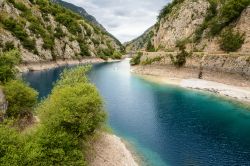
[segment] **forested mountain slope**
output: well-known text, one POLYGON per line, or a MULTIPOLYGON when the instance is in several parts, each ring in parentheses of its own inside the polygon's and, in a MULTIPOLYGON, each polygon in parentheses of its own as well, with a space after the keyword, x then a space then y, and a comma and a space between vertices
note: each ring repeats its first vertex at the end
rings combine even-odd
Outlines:
POLYGON ((81 7, 79 7, 73 4, 60 0, 51 0, 51 2, 56 3, 75 12, 84 17, 84 18, 100 28, 104 31, 106 31, 104 27, 97 21, 95 17, 87 13, 87 11, 81 7))
POLYGON ((0 49, 5 50, 14 47, 19 48, 22 56, 22 61, 26 63, 46 61, 60 59, 79 59, 85 57, 107 57, 117 53, 123 50, 122 45, 113 37, 78 14, 71 11, 61 6, 51 2, 48 0, 0 0, 0 49))

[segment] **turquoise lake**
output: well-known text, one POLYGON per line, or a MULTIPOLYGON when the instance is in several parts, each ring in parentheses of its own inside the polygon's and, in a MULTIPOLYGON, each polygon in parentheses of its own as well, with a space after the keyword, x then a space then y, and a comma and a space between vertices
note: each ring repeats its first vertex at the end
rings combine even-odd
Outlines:
MULTIPOLYGON (((105 106, 109 116, 108 123, 117 135, 129 142, 148 165, 153 166, 250 166, 250 109, 236 104, 218 97, 204 93, 184 89, 172 86, 160 85, 146 81, 130 73, 130 68, 128 59, 121 62, 111 63, 105 63, 94 65, 93 69, 88 73, 90 81, 96 85, 105 102, 105 106)), ((65 67, 58 68, 39 72, 31 72, 23 75, 24 79, 40 93, 40 98, 46 97, 50 92, 55 82, 65 67)))

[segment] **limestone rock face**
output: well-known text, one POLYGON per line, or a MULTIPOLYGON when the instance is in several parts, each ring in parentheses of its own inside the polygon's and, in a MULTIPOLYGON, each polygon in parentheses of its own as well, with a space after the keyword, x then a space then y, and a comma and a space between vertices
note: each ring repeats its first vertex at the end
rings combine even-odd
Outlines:
MULTIPOLYGON (((187 61, 184 67, 186 68, 190 68, 194 69, 198 71, 202 68, 205 70, 213 71, 221 73, 225 73, 238 74, 250 78, 250 57, 246 55, 236 54, 238 53, 230 54, 230 56, 227 54, 210 54, 198 53, 194 53, 192 56, 187 58, 187 61)), ((148 52, 144 52, 142 57, 141 58, 141 62, 142 62, 148 59, 152 59, 156 57, 161 57, 163 58, 159 61, 154 63, 153 65, 166 66, 170 66, 174 67, 174 66, 171 60, 170 55, 176 56, 175 55, 175 53, 167 52, 154 52, 150 53, 148 52)))
POLYGON ((243 12, 240 18, 237 22, 236 27, 236 29, 245 34, 245 42, 242 47, 240 51, 245 52, 250 52, 250 6, 244 11, 243 12))
POLYGON ((175 47, 177 41, 187 38, 193 34, 195 30, 203 21, 206 13, 209 6, 209 3, 205 0, 200 0, 194 1, 186 0, 181 4, 176 6, 168 16, 160 21, 159 29, 153 39, 155 48, 157 48, 161 46, 165 48, 170 49, 175 47))

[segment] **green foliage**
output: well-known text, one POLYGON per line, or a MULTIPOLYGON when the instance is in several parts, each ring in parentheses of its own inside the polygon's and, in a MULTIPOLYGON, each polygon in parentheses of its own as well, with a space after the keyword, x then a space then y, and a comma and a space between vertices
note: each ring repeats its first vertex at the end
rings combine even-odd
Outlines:
POLYGON ((116 51, 114 51, 112 56, 110 57, 113 59, 121 59, 122 58, 122 54, 120 52, 116 51))
POLYGON ((101 48, 103 49, 99 49, 98 52, 98 57, 99 57, 105 60, 108 60, 109 57, 111 57, 111 59, 114 52, 115 51, 111 48, 101 48))
POLYGON ((31 88, 21 80, 13 80, 8 82, 7 82, 4 87, 4 92, 7 100, 9 105, 7 110, 6 113, 8 117, 12 117, 16 118, 21 114, 25 112, 31 112, 33 108, 37 102, 37 98, 38 94, 35 90, 31 88))
POLYGON ((16 2, 15 0, 8 0, 8 2, 12 3, 14 7, 24 12, 28 10, 28 9, 24 4, 20 2, 16 2))
POLYGON ((38 131, 34 133, 26 144, 24 148, 24 152, 26 155, 25 161, 31 165, 62 165, 83 166, 87 165, 85 163, 83 154, 80 148, 79 140, 75 137, 73 135, 69 134, 61 129, 58 130, 47 126, 43 126, 38 129, 38 131))
POLYGON ((147 44, 146 51, 151 52, 155 52, 155 50, 154 46, 151 41, 150 39, 147 44))
POLYGON ((59 80, 56 84, 57 89, 58 88, 62 87, 66 85, 72 85, 76 84, 80 82, 80 83, 84 83, 88 82, 88 80, 85 74, 92 68, 90 66, 86 66, 84 67, 79 67, 74 69, 64 70, 64 71, 60 76, 60 82, 59 80))
POLYGON ((13 42, 6 42, 3 47, 3 52, 5 52, 13 50, 15 47, 13 42))
POLYGON ((4 83, 10 80, 15 78, 17 71, 15 68, 15 65, 19 64, 21 60, 20 56, 20 52, 16 50, 12 50, 12 51, 2 53, 1 55, 0 53, 0 80, 3 84, 4 83))
MULTIPOLYGON (((90 84, 86 76, 86 72, 89 71, 90 67, 78 67, 78 68, 66 70, 61 74, 60 79, 55 85, 50 96, 46 99, 38 106, 37 110, 40 120, 40 124, 36 126, 36 128, 27 134, 19 133, 12 128, 9 128, 8 125, 0 125, 0 165, 18 165, 22 166, 31 165, 59 165, 86 166, 84 155, 85 148, 84 144, 95 131, 97 129, 102 125, 105 120, 105 114, 103 110, 103 104, 100 95, 94 86, 90 84)), ((3 89, 9 102, 9 109, 14 110, 18 112, 11 111, 11 114, 17 114, 22 110, 28 110, 34 106, 36 93, 21 81, 16 80, 8 82, 3 89)))
POLYGON ((224 31, 221 35, 220 44, 220 48, 225 51, 228 52, 232 52, 236 51, 241 48, 243 43, 244 43, 245 39, 244 34, 239 33, 238 31, 236 32, 231 29, 228 29, 224 31))
POLYGON ((194 38, 195 42, 199 42, 203 34, 204 30, 208 29, 209 27, 209 31, 208 35, 211 36, 215 36, 220 34, 223 29, 238 18, 239 18, 243 10, 249 5, 250 5, 250 1, 248 0, 236 0, 238 1, 232 0, 217 1, 215 0, 209 0, 210 4, 210 6, 207 12, 207 16, 206 16, 204 21, 200 26, 200 27, 196 29, 194 38), (217 10, 218 8, 216 7, 220 6, 219 10, 217 10))
POLYGON ((158 22, 163 18, 170 13, 171 13, 172 10, 174 6, 175 6, 182 3, 184 0, 173 0, 172 2, 167 5, 161 10, 159 15, 158 18, 158 22))
POLYGON ((89 50, 89 48, 86 44, 82 43, 80 43, 80 47, 81 51, 80 55, 83 56, 89 56, 87 57, 91 56, 91 54, 89 50))
POLYGON ((6 126, 2 124, 0 124, 0 165, 4 166, 17 165, 25 165, 24 162, 25 157, 21 149, 23 149, 23 144, 21 139, 17 132, 13 129, 6 126))
POLYGON ((42 122, 42 126, 36 134, 36 136, 30 144, 27 151, 31 154, 28 158, 29 162, 42 165, 86 165, 84 159, 81 147, 81 140, 85 140, 105 121, 105 114, 103 110, 101 97, 94 86, 90 84, 85 74, 89 69, 89 68, 80 67, 75 69, 66 70, 61 74, 60 79, 56 84, 51 94, 39 107, 37 111, 42 122))
POLYGON ((207 11, 207 14, 202 24, 196 29, 195 34, 194 40, 195 42, 199 42, 202 37, 204 30, 206 30, 208 28, 209 24, 209 23, 217 14, 217 5, 218 7, 217 1, 213 0, 209 0, 210 4, 210 6, 207 11))
POLYGON ((133 56, 131 60, 130 59, 130 64, 133 65, 139 65, 141 60, 141 58, 143 54, 142 52, 138 52, 136 56, 133 56))
POLYGON ((49 33, 47 29, 46 31, 45 25, 42 24, 40 19, 34 16, 30 10, 28 10, 21 15, 21 16, 29 21, 30 23, 29 29, 35 34, 39 37, 41 36, 42 37, 44 42, 43 47, 45 49, 52 49, 54 45, 54 38, 53 33, 49 33))
POLYGON ((225 0, 225 2, 222 2, 222 6, 220 10, 220 12, 210 23, 210 35, 214 36, 220 34, 221 30, 228 25, 240 16, 243 10, 249 5, 250 5, 250 1, 248 0, 236 0, 238 1, 232 0, 225 0))
POLYGON ((76 35, 77 33, 81 33, 81 29, 79 25, 76 20, 71 17, 71 16, 66 13, 61 13, 57 14, 55 19, 57 19, 55 20, 67 27, 71 33, 76 35))
POLYGON ((55 29, 55 37, 59 39, 65 36, 65 35, 61 27, 59 26, 58 25, 55 29))
POLYGON ((163 57, 159 56, 152 58, 146 58, 146 60, 141 62, 142 65, 150 65, 154 63, 154 62, 158 62, 161 61, 163 57))
POLYGON ((239 17, 244 9, 249 5, 250 5, 250 1, 248 0, 226 0, 224 5, 223 6, 221 10, 221 18, 225 20, 226 24, 227 23, 231 22, 239 17))
POLYGON ((5 29, 11 31, 13 35, 17 37, 20 40, 24 47, 25 48, 31 51, 33 50, 34 52, 36 49, 35 43, 34 41, 30 39, 28 35, 24 29, 24 25, 20 24, 17 20, 15 20, 12 18, 5 18, 2 22, 4 26, 5 29))
POLYGON ((170 57, 172 62, 175 66, 179 68, 185 65, 186 63, 186 58, 191 55, 185 50, 186 48, 185 44, 186 44, 185 40, 183 41, 181 41, 177 42, 176 46, 178 47, 180 51, 175 57, 172 54, 170 57))
POLYGON ((98 57, 104 60, 104 61, 108 61, 108 58, 110 57, 103 55, 99 55, 98 57))

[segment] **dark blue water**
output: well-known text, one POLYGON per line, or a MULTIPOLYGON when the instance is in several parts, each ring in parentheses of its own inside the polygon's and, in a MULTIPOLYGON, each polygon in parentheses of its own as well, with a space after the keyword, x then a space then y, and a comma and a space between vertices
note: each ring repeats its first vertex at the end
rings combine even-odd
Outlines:
MULTIPOLYGON (((149 165, 156 166, 163 166, 167 165, 174 166, 234 166, 232 165, 250 166, 250 110, 229 101, 203 93, 187 90, 171 86, 164 86, 148 82, 130 74, 128 61, 116 63, 107 63, 95 65, 93 69, 89 74, 89 78, 98 88, 105 101, 107 111, 109 115, 109 123, 115 133, 130 142, 149 165)), ((40 92, 40 97, 44 97, 49 94, 53 83, 58 77, 64 67, 52 70, 25 74, 24 77, 30 84, 40 92)))

